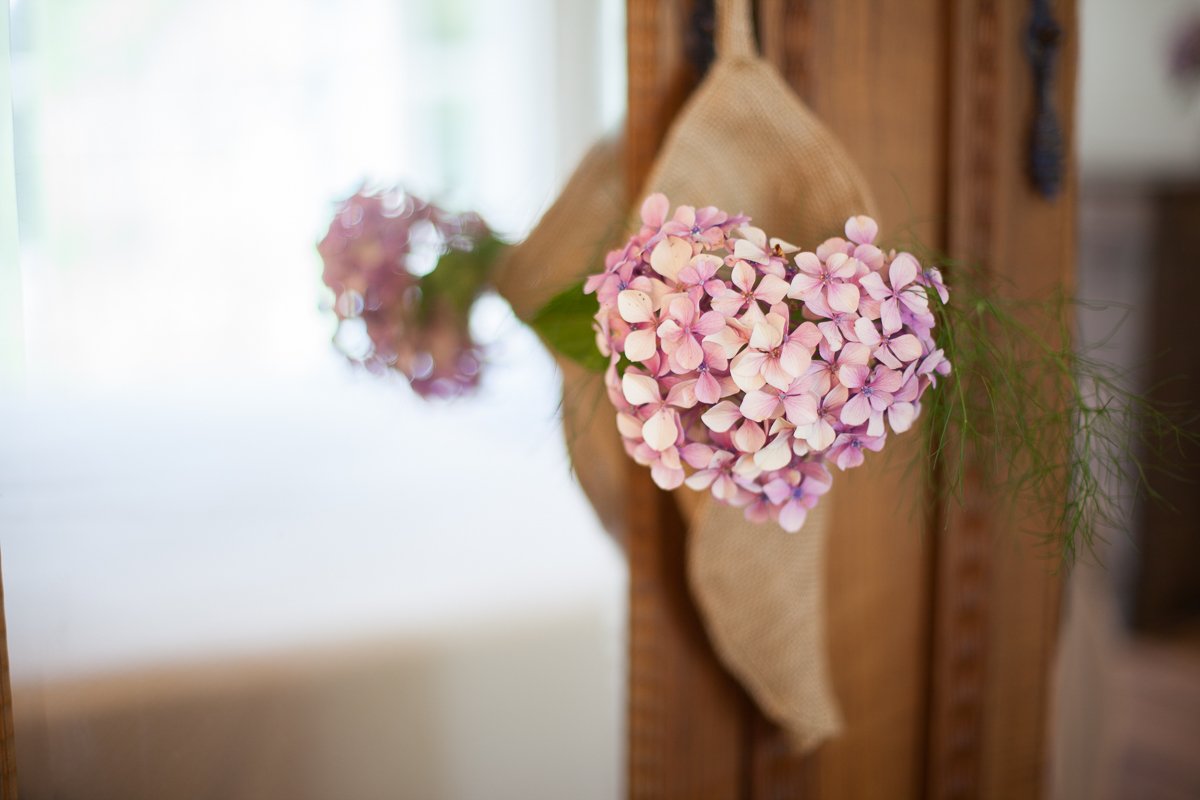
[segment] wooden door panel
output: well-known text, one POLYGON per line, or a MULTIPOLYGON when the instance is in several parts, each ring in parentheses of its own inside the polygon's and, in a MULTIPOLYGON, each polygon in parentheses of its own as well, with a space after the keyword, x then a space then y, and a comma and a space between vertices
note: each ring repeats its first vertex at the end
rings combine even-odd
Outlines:
MULTIPOLYGON (((942 509, 929 502, 911 465, 922 441, 900 436, 863 468, 837 476, 827 567, 828 631, 833 682, 846 719, 846 732, 805 759, 796 756, 722 669, 684 605, 688 602, 682 564, 683 531, 669 496, 657 491, 638 467, 629 474, 636 502, 631 523, 630 796, 660 798, 702 796, 773 798, 1038 797, 1042 787, 1049 660, 1056 630, 1058 583, 1051 563, 1035 554, 1030 542, 999 525, 983 481, 974 482, 963 507, 942 509)), ((1032 113, 1032 85, 1021 42, 1030 7, 1023 3, 931 0, 758 0, 757 23, 763 53, 844 143, 871 183, 885 239, 911 238, 956 258, 970 259, 1035 291, 1068 278, 1073 258, 1073 190, 1051 203, 1036 195, 1024 173, 1032 113)), ((630 84, 626 160, 628 185, 637 191, 671 118, 699 76, 683 53, 683 32, 700 0, 628 0, 630 84)), ((1062 1, 1056 9, 1066 37, 1054 98, 1070 142, 1074 80, 1074 4, 1062 1)))

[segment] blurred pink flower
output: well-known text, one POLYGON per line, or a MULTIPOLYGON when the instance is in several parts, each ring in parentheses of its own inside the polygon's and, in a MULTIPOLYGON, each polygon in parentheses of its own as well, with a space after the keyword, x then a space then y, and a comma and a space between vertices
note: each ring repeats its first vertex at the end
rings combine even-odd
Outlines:
POLYGON ((393 370, 404 375, 414 390, 424 397, 452 397, 476 387, 479 380, 484 355, 472 338, 468 327, 470 306, 485 286, 499 243, 477 214, 453 214, 395 188, 378 192, 361 191, 339 204, 326 236, 316 246, 324 264, 322 279, 335 295, 333 308, 340 322, 334 340, 345 356, 374 372, 393 370), (456 260, 453 279, 439 273, 442 257, 451 251, 466 257, 456 260), (359 323, 366 336, 355 339, 351 326, 359 323))

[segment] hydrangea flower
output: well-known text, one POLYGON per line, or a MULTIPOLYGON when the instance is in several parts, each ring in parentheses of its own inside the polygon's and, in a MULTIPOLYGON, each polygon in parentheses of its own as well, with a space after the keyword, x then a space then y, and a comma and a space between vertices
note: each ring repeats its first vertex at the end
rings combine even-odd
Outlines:
POLYGON ((906 253, 886 253, 875 244, 879 225, 866 215, 847 219, 844 234, 803 250, 748 224, 750 219, 713 208, 671 207, 666 197, 658 193, 644 200, 640 231, 607 257, 603 271, 587 279, 584 291, 597 297, 596 329, 601 349, 612 361, 605 378, 627 452, 664 488, 687 487, 710 492, 718 502, 743 508, 748 520, 776 520, 785 530, 796 531, 833 483, 829 468, 850 469, 863 464, 866 451, 881 451, 889 434, 906 432, 919 416, 921 395, 951 368, 931 336, 935 322, 929 303, 932 296, 945 303, 949 295, 939 272, 906 253))
MULTIPOLYGON (((479 215, 451 213, 395 188, 377 192, 360 191, 338 205, 329 230, 316 247, 324 263, 323 282, 333 291, 338 327, 333 340, 347 358, 375 372, 396 371, 404 376, 416 392, 426 398, 457 396, 478 386, 484 353, 471 336, 468 324, 471 305, 486 285, 499 243, 479 215), (451 252, 459 256, 447 267, 442 259, 451 252)), ((613 274, 633 277, 636 262, 612 259, 613 274)))

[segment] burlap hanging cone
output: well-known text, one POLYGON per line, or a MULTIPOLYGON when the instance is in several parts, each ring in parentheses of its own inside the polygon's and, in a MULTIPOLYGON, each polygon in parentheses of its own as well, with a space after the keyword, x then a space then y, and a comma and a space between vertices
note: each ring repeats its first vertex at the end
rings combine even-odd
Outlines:
MULTIPOLYGON (((839 144, 766 63, 755 56, 745 0, 719 3, 717 62, 675 120, 632 214, 622 206, 621 168, 616 146, 603 142, 586 157, 558 200, 524 243, 513 249, 500 273, 499 289, 525 320, 559 290, 602 267, 604 251, 625 241, 642 196, 663 191, 674 205, 717 206, 731 213, 745 212, 767 233, 810 248, 830 235, 838 235, 847 217, 874 211, 864 180, 839 144)), ((691 588, 716 652, 769 718, 781 725, 799 750, 808 750, 839 731, 841 720, 829 684, 824 629, 824 547, 833 500, 826 495, 800 532, 790 535, 776 525, 747 523, 740 511, 716 504, 684 487, 674 492, 689 523, 688 569, 691 588)), ((564 427, 574 467, 584 489, 609 529, 620 535, 626 512, 624 489, 625 455, 600 378, 560 358, 564 377, 564 427)))

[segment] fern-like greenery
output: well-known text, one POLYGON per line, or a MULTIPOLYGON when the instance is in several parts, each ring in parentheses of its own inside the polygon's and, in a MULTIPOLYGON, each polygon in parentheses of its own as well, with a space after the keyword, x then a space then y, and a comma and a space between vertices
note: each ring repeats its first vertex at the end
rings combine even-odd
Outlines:
POLYGON ((1058 291, 1044 298, 1020 298, 1012 286, 1002 285, 973 265, 943 261, 951 281, 951 301, 945 305, 931 289, 927 293, 937 320, 935 339, 953 365, 953 372, 924 397, 922 415, 930 446, 920 454, 932 489, 943 500, 962 500, 965 475, 977 468, 1010 520, 1017 507, 1025 512, 1017 523, 1039 538, 1046 552, 1068 565, 1082 554, 1089 555, 1105 529, 1131 529, 1130 513, 1141 498, 1161 499, 1153 486, 1163 475, 1151 474, 1147 454, 1182 454, 1182 444, 1198 439, 1194 419, 1183 418, 1180 409, 1164 407, 1136 389, 1133 376, 1121 372, 1100 354, 1107 340, 1088 345, 1073 334, 1078 313, 1099 308, 1058 291))

